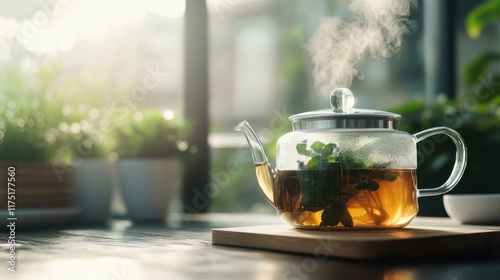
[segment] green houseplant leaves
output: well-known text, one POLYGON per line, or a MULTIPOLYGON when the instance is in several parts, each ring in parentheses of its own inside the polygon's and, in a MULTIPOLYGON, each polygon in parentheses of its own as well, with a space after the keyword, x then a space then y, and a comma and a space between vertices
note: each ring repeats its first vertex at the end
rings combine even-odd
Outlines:
POLYGON ((140 118, 136 118, 137 113, 125 119, 123 124, 117 127, 115 131, 115 138, 116 145, 114 150, 121 158, 134 157, 161 157, 165 158, 174 157, 180 157, 184 155, 188 147, 188 143, 185 141, 188 131, 188 127, 185 122, 178 120, 168 120, 164 118, 162 112, 154 110, 150 110, 139 114, 140 118))
POLYGON ((479 37, 483 29, 488 25, 500 19, 500 0, 490 0, 474 8, 468 15, 466 21, 466 26, 469 37, 475 38, 479 37))
MULTIPOLYGON (((388 164, 371 162, 360 155, 368 152, 361 149, 340 149, 337 144, 318 141, 313 142, 308 150, 307 140, 296 144, 297 153, 308 158, 306 162, 298 161, 298 174, 302 200, 303 209, 310 207, 314 209, 318 207, 323 209, 320 226, 325 227, 335 227, 340 223, 346 228, 353 228, 353 219, 346 204, 360 192, 369 192, 373 200, 367 200, 367 205, 362 205, 376 224, 382 223, 386 217, 385 211, 379 201, 377 190, 378 190, 380 181, 394 182, 397 178, 397 174, 384 170, 388 164), (348 178, 348 180, 342 180, 342 176, 348 178)), ((300 194, 294 193, 295 197, 300 194)))
POLYGON ((470 61, 466 67, 464 71, 464 79, 465 85, 469 87, 476 85, 488 75, 490 66, 491 64, 500 61, 500 53, 488 52, 479 55, 470 61))
MULTIPOLYGON (((491 0, 479 5, 472 9, 467 16, 465 25, 468 35, 472 38, 478 38, 485 27, 500 20, 500 0, 491 0)), ((500 54, 497 52, 487 52, 479 55, 470 61, 464 70, 464 79, 465 85, 469 87, 480 84, 485 79, 489 72, 490 64, 500 61, 500 54)))

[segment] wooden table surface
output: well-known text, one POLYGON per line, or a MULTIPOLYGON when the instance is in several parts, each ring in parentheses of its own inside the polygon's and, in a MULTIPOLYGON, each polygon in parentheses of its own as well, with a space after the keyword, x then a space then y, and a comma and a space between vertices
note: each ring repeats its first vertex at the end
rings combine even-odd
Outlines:
MULTIPOLYGON (((272 224, 281 223, 276 216, 265 215, 217 214, 187 216, 173 215, 165 225, 135 224, 127 220, 112 220, 106 225, 95 226, 85 225, 72 225, 54 228, 16 229, 17 250, 16 273, 8 272, 6 263, 8 250, 5 231, 1 231, 0 279, 105 279, 118 280, 153 279, 335 279, 445 279, 450 280, 475 279, 500 279, 500 252, 496 250, 486 253, 429 259, 398 259, 371 261, 358 261, 332 258, 326 259, 312 256, 212 245, 211 240, 211 228, 272 224)), ((420 222, 435 221, 420 218, 420 222)))

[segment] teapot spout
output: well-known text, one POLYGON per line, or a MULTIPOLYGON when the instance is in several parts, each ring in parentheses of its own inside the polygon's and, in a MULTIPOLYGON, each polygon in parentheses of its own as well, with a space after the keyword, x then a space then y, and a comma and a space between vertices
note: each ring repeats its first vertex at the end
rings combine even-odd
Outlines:
POLYGON ((260 165, 269 164, 269 161, 266 155, 262 144, 260 140, 255 132, 246 120, 244 120, 237 125, 234 129, 243 133, 244 133, 251 151, 253 162, 256 165, 260 165))
POLYGON ((266 155, 262 144, 260 140, 255 132, 246 120, 239 123, 235 128, 235 130, 244 133, 251 151, 253 161, 255 168, 258 181, 260 187, 265 196, 274 207, 274 186, 276 182, 275 178, 277 173, 276 169, 272 166, 268 159, 266 155))

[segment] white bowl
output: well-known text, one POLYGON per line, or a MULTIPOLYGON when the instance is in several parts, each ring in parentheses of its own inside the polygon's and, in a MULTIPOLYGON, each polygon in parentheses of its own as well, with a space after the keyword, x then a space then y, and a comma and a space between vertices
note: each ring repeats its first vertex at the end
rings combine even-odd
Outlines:
POLYGON ((444 206, 447 213, 452 219, 465 224, 500 224, 500 194, 454 194, 452 195, 444 195, 443 198, 444 206))

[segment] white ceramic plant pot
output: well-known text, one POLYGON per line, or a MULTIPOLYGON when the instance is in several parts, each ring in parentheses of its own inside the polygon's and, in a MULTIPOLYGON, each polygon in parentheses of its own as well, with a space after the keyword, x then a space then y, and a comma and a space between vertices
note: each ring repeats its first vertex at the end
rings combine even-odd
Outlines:
POLYGON ((120 159, 118 162, 118 173, 123 200, 129 217, 134 221, 164 221, 174 190, 178 189, 180 185, 182 176, 182 164, 176 159, 131 158, 133 159, 120 159))
POLYGON ((105 159, 95 158, 85 158, 75 164, 75 195, 77 207, 80 208, 83 220, 90 222, 101 222, 105 221, 109 218, 112 187, 111 172, 113 163, 105 159))

